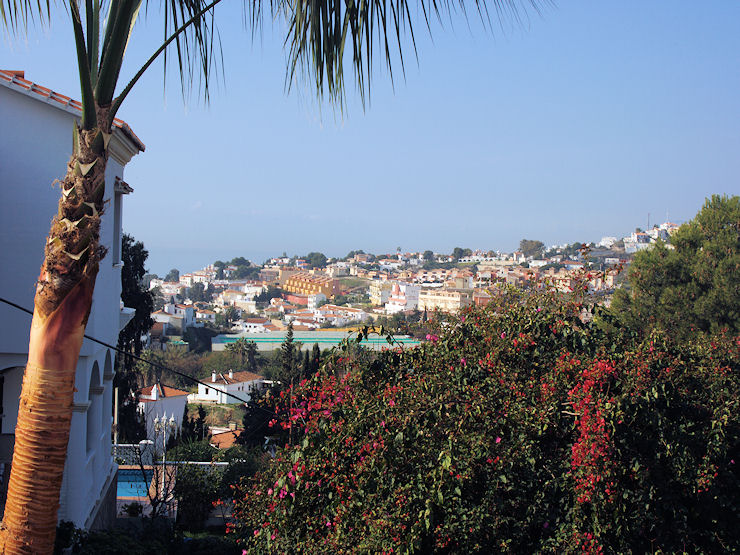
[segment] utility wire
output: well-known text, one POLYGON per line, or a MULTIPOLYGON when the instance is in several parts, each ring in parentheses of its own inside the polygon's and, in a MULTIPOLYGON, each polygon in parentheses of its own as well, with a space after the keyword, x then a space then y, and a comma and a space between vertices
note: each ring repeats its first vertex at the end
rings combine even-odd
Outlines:
MULTIPOLYGON (((215 389, 212 385, 207 384, 193 377, 168 367, 127 352, 117 347, 86 334, 83 334, 85 338, 96 343, 113 350, 125 356, 129 356, 138 361, 143 362, 157 368, 170 372, 201 385, 215 389)), ((18 304, 4 298, 0 296, 0 301, 19 310, 28 314, 33 315, 32 311, 18 304)), ((222 392, 246 405, 249 403, 238 396, 226 391, 222 392)), ((271 414, 275 414, 273 412, 257 406, 258 409, 263 410, 271 414)))

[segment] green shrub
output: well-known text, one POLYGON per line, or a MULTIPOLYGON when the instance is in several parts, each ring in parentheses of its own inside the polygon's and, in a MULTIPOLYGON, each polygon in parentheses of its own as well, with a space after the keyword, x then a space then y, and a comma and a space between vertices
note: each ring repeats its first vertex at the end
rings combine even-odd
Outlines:
POLYGON ((611 332, 584 317, 582 303, 542 291, 523 296, 509 292, 487 308, 466 311, 416 349, 383 351, 372 363, 359 366, 339 355, 318 375, 283 395, 279 418, 272 424, 287 431, 292 440, 266 469, 244 484, 237 497, 234 534, 249 552, 479 553, 506 552, 718 552, 738 548, 738 473, 734 458, 738 450, 738 338, 721 336, 682 345, 657 332, 638 342, 629 331, 613 327, 611 332))

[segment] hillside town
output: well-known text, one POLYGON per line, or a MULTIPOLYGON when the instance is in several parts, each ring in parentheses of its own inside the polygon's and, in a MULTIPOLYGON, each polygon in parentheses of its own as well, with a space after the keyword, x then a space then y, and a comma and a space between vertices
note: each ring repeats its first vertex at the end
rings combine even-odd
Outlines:
POLYGON ((249 554, 728 553, 740 552, 738 446, 740 442, 740 174, 737 79, 740 3, 610 3, 562 3, 540 0, 395 3, 297 2, 280 3, 168 2, 158 11, 135 1, 53 3, 0 0, 7 60, 0 69, 0 465, 0 554, 245 555, 249 554))
POLYGON ((234 338, 266 335, 282 338, 289 323, 295 332, 319 332, 339 328, 350 328, 394 316, 419 318, 437 312, 454 314, 471 305, 484 306, 505 286, 522 288, 549 287, 562 292, 572 291, 576 281, 585 279, 589 292, 608 301, 609 294, 620 284, 622 272, 635 252, 648 249, 658 241, 668 244, 678 225, 666 222, 645 231, 638 229, 624 238, 604 237, 597 243, 576 243, 546 247, 539 241, 522 240, 518 251, 507 253, 457 248, 449 255, 430 251, 372 254, 361 251, 351 252, 344 258, 328 258, 321 253, 311 253, 304 257, 273 257, 260 266, 239 256, 230 262, 218 261, 201 269, 184 273, 174 270, 164 277, 147 275, 148 286, 159 301, 159 307, 151 315, 155 323, 150 334, 150 346, 160 349, 184 344, 182 337, 188 328, 207 327, 225 329, 229 332, 213 338, 213 349, 218 350, 234 338))

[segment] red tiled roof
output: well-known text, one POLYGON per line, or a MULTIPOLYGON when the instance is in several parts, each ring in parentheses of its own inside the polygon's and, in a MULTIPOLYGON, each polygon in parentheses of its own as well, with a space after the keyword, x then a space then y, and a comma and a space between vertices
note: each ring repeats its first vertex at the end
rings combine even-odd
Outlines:
POLYGON ((211 437, 210 444, 214 446, 219 449, 223 449, 231 447, 235 444, 236 439, 240 436, 243 430, 230 430, 225 432, 214 434, 211 437))
MULTIPOLYGON (((40 97, 56 103, 61 107, 70 107, 81 113, 82 111, 82 106, 80 102, 69 97, 56 92, 25 79, 24 71, 4 70, 0 70, 0 82, 10 83, 21 89, 30 93, 34 93, 40 97)), ((146 149, 144 144, 133 131, 128 124, 116 117, 113 122, 113 126, 119 129, 143 152, 146 149)))
MULTIPOLYGON (((139 390, 138 392, 140 396, 152 396, 154 386, 158 388, 159 397, 172 397, 189 395, 189 392, 184 391, 164 385, 158 384, 145 387, 139 390)), ((147 402, 152 402, 152 399, 140 399, 140 401, 147 402)))
POLYGON ((233 372, 233 378, 229 378, 228 372, 222 373, 216 375, 216 380, 209 379, 208 383, 224 384, 232 384, 264 379, 263 376, 247 371, 233 372))

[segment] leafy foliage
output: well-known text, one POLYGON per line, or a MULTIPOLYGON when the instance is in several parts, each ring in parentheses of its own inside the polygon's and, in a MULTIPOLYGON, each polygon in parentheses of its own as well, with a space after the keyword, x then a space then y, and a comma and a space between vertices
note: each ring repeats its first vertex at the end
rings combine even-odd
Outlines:
POLYGON ((525 256, 530 257, 538 257, 542 255, 544 251, 545 246, 542 242, 538 240, 534 240, 522 239, 519 245, 519 249, 525 256))
POLYGON ((517 293, 509 290, 485 309, 472 309, 427 337, 427 342, 412 350, 391 349, 380 354, 372 363, 350 364, 340 352, 318 375, 283 393, 274 426, 289 431, 293 442, 278 453, 274 462, 243 487, 237 501, 235 534, 249 553, 291 552, 298 544, 305 553, 336 551, 450 553, 724 551, 738 546, 738 476, 735 458, 740 438, 738 390, 738 338, 724 335, 683 345, 658 332, 639 340, 626 328, 597 326, 602 311, 593 307, 596 319, 583 318, 583 303, 551 292, 517 293))
POLYGON ((164 281, 169 282, 178 282, 180 277, 180 273, 178 269, 174 268, 168 272, 164 278, 164 281))
POLYGON ((612 306, 622 320, 633 328, 646 332, 656 327, 687 338, 693 331, 714 332, 724 329, 735 335, 740 331, 740 198, 715 195, 706 202, 693 220, 681 226, 671 239, 671 248, 660 242, 653 248, 637 253, 628 271, 629 290, 617 290, 612 306))
MULTIPOLYGON (((144 284, 143 278, 146 273, 145 263, 149 255, 143 244, 127 234, 123 234, 122 241, 121 299, 126 307, 136 309, 133 318, 119 333, 118 348, 133 355, 140 355, 143 347, 142 337, 151 329, 153 322, 150 316, 154 305, 153 297, 144 284)), ((136 391, 138 387, 134 365, 134 358, 124 354, 116 358, 117 373, 114 377, 114 387, 119 388, 118 423, 119 440, 125 442, 137 442, 146 436, 146 428, 137 410, 136 391)))
POLYGON ((314 269, 326 267, 327 261, 327 257, 323 253, 317 252, 311 252, 306 255, 306 262, 309 264, 310 268, 314 268, 314 269))

